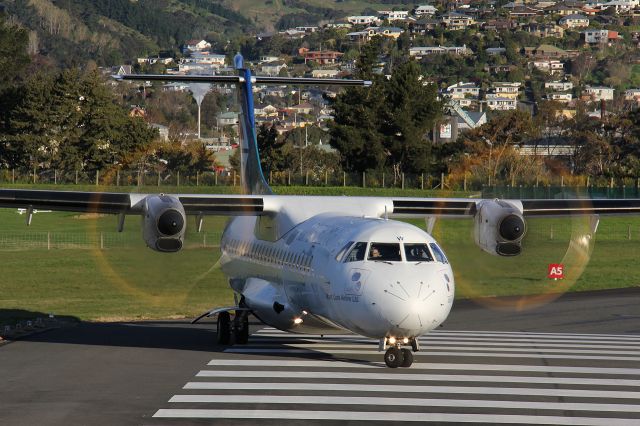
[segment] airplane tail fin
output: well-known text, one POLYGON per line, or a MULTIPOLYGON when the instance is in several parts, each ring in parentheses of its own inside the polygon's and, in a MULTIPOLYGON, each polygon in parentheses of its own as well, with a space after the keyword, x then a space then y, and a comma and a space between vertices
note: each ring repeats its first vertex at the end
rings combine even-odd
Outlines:
POLYGON ((239 120, 240 137, 241 179, 244 193, 249 194, 263 195, 272 194, 272 191, 265 178, 261 167, 259 154, 257 144, 257 139, 254 113, 253 90, 252 85, 253 81, 251 73, 249 69, 243 67, 243 57, 239 54, 234 57, 234 64, 241 82, 239 86, 238 95, 238 100, 241 108, 239 120))

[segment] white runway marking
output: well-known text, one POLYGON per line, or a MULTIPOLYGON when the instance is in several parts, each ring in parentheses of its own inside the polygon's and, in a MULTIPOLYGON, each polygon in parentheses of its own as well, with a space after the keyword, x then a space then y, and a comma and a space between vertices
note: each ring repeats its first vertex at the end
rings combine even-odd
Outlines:
POLYGON ((213 410, 201 409, 160 409, 153 417, 188 418, 229 419, 266 419, 289 420, 326 420, 349 421, 378 421, 397 422, 401 421, 422 422, 428 421, 433 422, 481 423, 488 424, 505 423, 520 424, 577 425, 600 426, 604 424, 613 426, 622 425, 627 426, 631 424, 628 420, 612 418, 569 417, 551 416, 503 415, 434 413, 429 413, 425 416, 420 414, 403 412, 377 412, 343 411, 259 410, 246 411, 217 409, 213 410))
POLYGON ((305 371, 297 371, 287 374, 281 371, 253 371, 233 370, 217 371, 203 370, 196 374, 196 377, 219 378, 276 378, 315 379, 348 380, 377 380, 423 381, 474 382, 499 383, 525 383, 548 384, 575 385, 616 386, 624 386, 635 387, 640 386, 640 380, 582 378, 565 378, 518 376, 457 375, 435 374, 430 375, 411 373, 383 373, 379 372, 371 373, 336 372, 318 371, 313 372, 305 371))
MULTIPOLYGON (((411 367, 412 371, 417 370, 449 370, 515 371, 550 373, 595 374, 610 375, 640 375, 640 368, 635 369, 631 368, 572 367, 538 365, 496 364, 471 364, 437 363, 422 363, 414 362, 411 367)), ((383 362, 366 363, 328 360, 316 361, 282 359, 274 360, 240 359, 214 359, 207 364, 213 366, 272 367, 292 367, 311 368, 315 367, 332 368, 387 368, 383 362)))
POLYGON ((573 411, 603 411, 614 412, 623 411, 640 413, 640 405, 620 404, 563 403, 515 401, 493 400, 464 400, 446 399, 404 398, 329 396, 263 395, 253 395, 249 398, 245 395, 228 395, 177 395, 172 397, 169 402, 176 403, 226 403, 249 404, 290 404, 355 405, 400 406, 450 407, 496 408, 573 411))
POLYGON ((524 395, 557 397, 610 398, 640 399, 640 392, 570 389, 518 388, 485 387, 475 386, 468 387, 458 386, 433 386, 393 384, 387 385, 364 384, 326 383, 303 382, 299 381, 293 382, 203 382, 188 382, 182 389, 210 390, 225 389, 262 390, 294 390, 317 391, 328 391, 335 392, 339 391, 378 392, 430 393, 457 394, 504 395, 524 395))
POLYGON ((310 336, 288 334, 270 328, 251 336, 249 345, 230 347, 210 361, 207 368, 197 373, 195 379, 186 383, 183 392, 170 398, 167 404, 155 413, 154 418, 217 419, 238 419, 253 423, 258 419, 314 421, 323 422, 334 420, 342 422, 353 420, 398 423, 402 421, 499 424, 607 425, 611 426, 640 424, 640 336, 554 333, 488 332, 434 332, 420 339, 423 351, 414 354, 416 361, 411 368, 392 370, 385 366, 375 340, 353 335, 310 336), (323 354, 327 359, 312 358, 323 354))

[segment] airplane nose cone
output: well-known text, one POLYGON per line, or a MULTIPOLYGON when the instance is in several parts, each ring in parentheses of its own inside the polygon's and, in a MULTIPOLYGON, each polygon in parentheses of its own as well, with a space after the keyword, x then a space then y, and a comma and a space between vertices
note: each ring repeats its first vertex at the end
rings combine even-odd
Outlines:
POLYGON ((441 272, 429 274, 424 277, 407 276, 383 281, 380 286, 381 291, 379 307, 381 315, 387 323, 387 333, 396 336, 417 336, 438 326, 446 317, 450 308, 450 303, 447 296, 452 293, 453 282, 449 272, 441 272))

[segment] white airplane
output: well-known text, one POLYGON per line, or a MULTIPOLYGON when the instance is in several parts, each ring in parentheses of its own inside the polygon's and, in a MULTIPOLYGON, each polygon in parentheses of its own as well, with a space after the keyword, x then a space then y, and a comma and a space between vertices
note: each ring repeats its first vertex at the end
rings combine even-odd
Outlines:
POLYGON ((433 237, 418 227, 392 219, 411 217, 467 217, 474 220, 475 243, 483 250, 494 255, 513 256, 520 254, 526 227, 525 216, 558 216, 576 214, 636 214, 640 212, 640 200, 509 200, 375 197, 313 197, 273 195, 262 173, 257 150, 252 93, 252 84, 296 84, 367 85, 363 80, 302 79, 254 76, 243 66, 241 57, 236 57, 237 76, 174 76, 128 75, 123 78, 134 80, 164 80, 234 84, 238 86, 241 115, 242 180, 247 195, 156 194, 74 192, 0 189, 0 207, 26 208, 29 223, 35 208, 45 209, 119 214, 119 231, 127 214, 142 215, 143 238, 150 249, 162 252, 175 252, 182 248, 188 215, 195 215, 198 231, 205 215, 233 215, 221 239, 221 266, 236 296, 236 305, 210 310, 193 321, 217 314, 217 339, 220 344, 246 343, 249 336, 248 317, 250 313, 266 324, 289 332, 326 334, 348 331, 379 340, 388 367, 410 367, 414 352, 419 350, 418 337, 443 324, 451 309, 455 291, 454 274, 445 254, 433 237))

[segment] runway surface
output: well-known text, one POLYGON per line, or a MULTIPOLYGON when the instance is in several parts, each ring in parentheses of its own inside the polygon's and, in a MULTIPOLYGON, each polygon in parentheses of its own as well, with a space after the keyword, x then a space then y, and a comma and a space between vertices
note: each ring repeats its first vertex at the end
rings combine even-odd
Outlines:
POLYGON ((531 424, 640 425, 640 288, 566 295, 553 302, 533 309, 519 312, 488 309, 470 301, 457 302, 444 327, 423 337, 412 368, 385 368, 375 341, 357 336, 294 336, 254 324, 249 345, 225 347, 214 346, 214 324, 189 325, 187 321, 167 321, 124 323, 88 323, 38 334, 0 347, 0 425, 175 425, 212 424, 227 425, 282 424, 313 425, 428 423, 531 424))
POLYGON ((154 414, 154 418, 211 419, 276 419, 326 421, 462 422, 523 424, 584 425, 617 425, 640 424, 640 336, 609 334, 497 332, 489 331, 435 331, 420 340, 423 351, 414 354, 416 360, 411 368, 390 369, 385 367, 377 350, 377 342, 349 335, 327 337, 313 336, 296 337, 267 327, 254 334, 249 345, 231 347, 211 360, 154 414))

